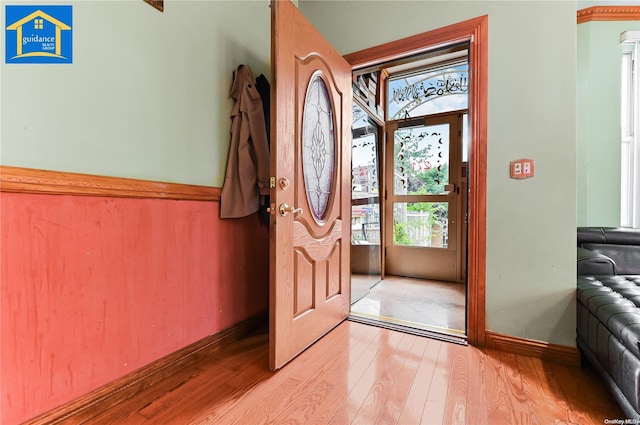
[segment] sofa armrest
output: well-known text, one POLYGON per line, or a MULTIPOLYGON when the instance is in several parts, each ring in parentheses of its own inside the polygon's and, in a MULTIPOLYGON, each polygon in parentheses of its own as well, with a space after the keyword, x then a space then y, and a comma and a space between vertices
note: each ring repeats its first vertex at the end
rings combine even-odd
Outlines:
POLYGON ((616 265, 614 260, 605 255, 591 251, 581 247, 577 247, 577 276, 602 275, 616 275, 616 265))

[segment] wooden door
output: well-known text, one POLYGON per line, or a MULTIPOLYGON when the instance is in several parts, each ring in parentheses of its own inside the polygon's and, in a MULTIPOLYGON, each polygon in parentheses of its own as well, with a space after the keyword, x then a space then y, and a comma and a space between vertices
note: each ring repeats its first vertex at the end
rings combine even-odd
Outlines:
POLYGON ((289 1, 271 1, 272 27, 272 63, 271 168, 272 172, 270 242, 270 368, 278 369, 345 319, 349 313, 350 184, 351 66, 330 45, 289 1))
POLYGON ((385 270, 387 274, 445 281, 461 281, 464 265, 460 264, 459 250, 464 248, 458 238, 464 225, 460 215, 460 197, 465 195, 461 188, 461 174, 462 113, 451 112, 403 121, 392 121, 387 123, 386 211, 385 270))

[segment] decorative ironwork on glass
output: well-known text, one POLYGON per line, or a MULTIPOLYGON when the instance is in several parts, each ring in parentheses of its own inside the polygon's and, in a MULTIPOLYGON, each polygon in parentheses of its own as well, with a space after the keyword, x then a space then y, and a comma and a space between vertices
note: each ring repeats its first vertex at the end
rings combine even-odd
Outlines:
POLYGON ((358 105, 354 103, 353 110, 352 139, 352 199, 370 198, 374 196, 378 196, 378 173, 377 148, 378 144, 377 137, 377 129, 369 120, 367 115, 358 105))
POLYGON ((388 78, 388 92, 387 113, 388 119, 393 120, 409 118, 462 109, 467 109, 469 84, 468 63, 465 63, 441 69, 424 71, 420 73, 388 78))
POLYGON ((430 126, 422 126, 397 129, 394 133, 394 194, 399 195, 437 195, 445 192, 445 187, 449 182, 449 124, 444 124, 430 126))
POLYGON ((322 221, 326 215, 334 183, 335 153, 334 113, 325 82, 320 75, 316 74, 310 81, 305 100, 302 127, 302 162, 304 179, 310 210, 317 221, 322 221))
POLYGON ((377 128, 358 104, 354 102, 353 107, 352 142, 352 188, 351 239, 352 244, 368 244, 375 245, 380 243, 380 215, 378 173, 378 147, 377 128))

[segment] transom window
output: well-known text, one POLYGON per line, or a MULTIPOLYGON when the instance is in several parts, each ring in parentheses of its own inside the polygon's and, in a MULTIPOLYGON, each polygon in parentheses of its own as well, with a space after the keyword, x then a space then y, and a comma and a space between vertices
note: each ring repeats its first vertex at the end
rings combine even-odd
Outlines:
POLYGON ((391 76, 388 80, 387 107, 387 120, 399 120, 458 110, 464 110, 468 108, 468 98, 469 82, 468 63, 465 58, 448 62, 435 68, 391 76))

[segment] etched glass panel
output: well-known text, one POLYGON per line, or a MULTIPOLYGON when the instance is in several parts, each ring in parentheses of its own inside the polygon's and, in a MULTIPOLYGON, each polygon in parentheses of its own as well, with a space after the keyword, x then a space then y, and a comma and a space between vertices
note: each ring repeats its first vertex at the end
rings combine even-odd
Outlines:
POLYGON ((352 185, 351 242, 355 245, 365 244, 370 245, 380 245, 380 215, 378 173, 379 166, 378 157, 378 128, 369 118, 367 114, 354 102, 353 107, 352 142, 352 185))
POLYGON ((394 133, 394 195, 436 195, 445 193, 445 187, 449 182, 449 124, 438 124, 440 125, 421 126, 397 129, 394 133))
POLYGON ((310 210, 317 221, 322 221, 327 214, 330 197, 334 185, 335 153, 334 112, 325 82, 317 73, 311 80, 305 98, 302 126, 302 161, 304 180, 310 210))
POLYGON ((456 110, 467 109, 468 105, 469 78, 468 63, 463 63, 411 74, 392 77, 388 79, 387 110, 387 116, 389 120, 403 119, 456 110))

